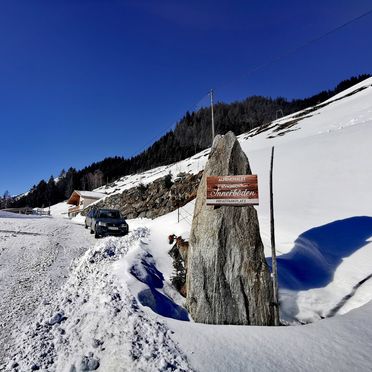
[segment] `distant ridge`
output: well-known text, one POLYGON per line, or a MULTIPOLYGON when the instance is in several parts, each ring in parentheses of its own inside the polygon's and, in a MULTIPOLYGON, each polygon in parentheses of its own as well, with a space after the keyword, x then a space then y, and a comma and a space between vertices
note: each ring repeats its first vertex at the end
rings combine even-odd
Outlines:
MULTIPOLYGON (((177 124, 174 130, 168 132, 150 146, 146 150, 135 156, 127 159, 121 156, 109 157, 99 162, 95 162, 80 170, 71 167, 67 171, 62 170, 56 180, 52 175, 48 181, 42 180, 25 193, 11 198, 7 194, 0 198, 0 209, 5 207, 46 207, 67 199, 74 189, 83 190, 92 190, 126 175, 132 174, 151 169, 158 166, 171 164, 189 157, 209 147, 211 135, 209 108, 202 108, 196 112, 187 112, 177 124)), ((215 120, 216 134, 222 134, 231 130, 237 135, 265 126, 276 119, 278 115, 285 116, 316 105, 327 100, 345 90, 370 77, 370 74, 363 74, 341 81, 334 89, 324 91, 305 99, 288 100, 282 97, 276 98, 257 96, 252 96, 240 101, 229 103, 218 102, 215 106, 215 120)))

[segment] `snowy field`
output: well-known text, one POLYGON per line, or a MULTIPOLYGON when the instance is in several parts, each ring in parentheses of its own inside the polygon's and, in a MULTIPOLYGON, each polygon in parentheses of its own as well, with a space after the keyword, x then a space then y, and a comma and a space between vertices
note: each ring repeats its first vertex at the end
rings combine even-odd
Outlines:
POLYGON ((69 274, 69 265, 74 258, 79 256, 94 244, 94 239, 89 236, 82 236, 81 227, 62 219, 58 220, 49 217, 31 216, 24 216, 0 211, 0 291, 1 295, 0 308, 0 361, 4 361, 4 356, 15 351, 14 343, 23 329, 33 318, 33 313, 39 304, 48 303, 55 293, 65 281, 69 274))
MULTIPOLYGON (((371 349, 372 333, 372 194, 370 190, 372 181, 371 153, 372 127, 372 79, 368 79, 315 109, 277 120, 258 134, 255 130, 238 138, 249 158, 252 170, 259 176, 260 204, 257 208, 267 259, 270 264, 268 179, 271 147, 275 145, 274 176, 274 194, 281 310, 282 327, 213 326, 193 323, 183 306, 184 300, 171 286, 172 262, 168 254, 167 235, 174 233, 187 238, 191 225, 194 201, 180 209, 181 221, 177 222, 177 211, 153 220, 141 219, 129 220, 130 234, 122 238, 107 237, 96 242, 82 226, 61 217, 67 207, 62 204, 52 207, 52 218, 34 218, 0 215, 0 286, 2 297, 0 305, 2 357, 4 361, 0 370, 28 371, 32 368, 47 371, 228 371, 370 371, 372 363, 371 349)), ((181 172, 195 173, 205 166, 207 150, 189 159, 170 166, 157 168, 144 173, 125 177, 99 191, 112 194, 170 173, 175 177, 181 172)))

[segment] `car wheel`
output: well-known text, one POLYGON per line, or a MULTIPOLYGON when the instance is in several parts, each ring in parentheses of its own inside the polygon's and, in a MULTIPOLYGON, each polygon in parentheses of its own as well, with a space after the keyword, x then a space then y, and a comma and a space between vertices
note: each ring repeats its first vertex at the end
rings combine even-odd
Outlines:
POLYGON ((90 233, 91 234, 95 233, 94 232, 91 226, 90 233))
POLYGON ((99 237, 100 237, 98 233, 96 232, 95 231, 95 235, 94 235, 97 240, 99 237))
POLYGON ((88 229, 88 227, 86 223, 85 224, 85 229, 88 229))

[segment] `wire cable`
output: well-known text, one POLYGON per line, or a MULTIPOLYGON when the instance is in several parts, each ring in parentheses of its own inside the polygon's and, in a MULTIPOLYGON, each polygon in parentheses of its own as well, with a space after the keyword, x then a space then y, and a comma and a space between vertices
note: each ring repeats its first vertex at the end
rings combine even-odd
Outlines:
MULTIPOLYGON (((239 77, 232 79, 225 83, 217 86, 216 90, 220 90, 225 87, 230 85, 235 82, 249 76, 255 72, 266 67, 267 67, 280 60, 291 55, 296 52, 305 48, 310 45, 315 43, 340 30, 355 22, 372 14, 372 9, 371 9, 351 19, 320 35, 309 40, 298 46, 288 50, 284 53, 268 60, 264 62, 259 65, 252 68, 245 73, 239 77)), ((193 106, 195 107, 195 111, 202 108, 202 106, 199 106, 205 99, 209 95, 209 91, 199 99, 193 106)), ((163 131, 163 135, 158 136, 154 137, 151 141, 158 139, 166 133, 173 129, 177 123, 180 119, 175 122, 169 127, 163 131)), ((146 141, 146 144, 142 146, 134 156, 147 149, 149 145, 153 144, 155 142, 146 141)))
POLYGON ((228 86, 244 77, 250 76, 253 73, 261 69, 269 66, 276 62, 297 52, 298 51, 303 49, 310 45, 315 43, 321 40, 347 26, 371 14, 372 14, 372 8, 358 16, 353 18, 318 36, 311 39, 296 47, 289 49, 284 53, 270 59, 257 66, 254 67, 247 72, 243 74, 238 78, 231 79, 230 81, 223 84, 217 87, 217 90, 222 88, 228 86))

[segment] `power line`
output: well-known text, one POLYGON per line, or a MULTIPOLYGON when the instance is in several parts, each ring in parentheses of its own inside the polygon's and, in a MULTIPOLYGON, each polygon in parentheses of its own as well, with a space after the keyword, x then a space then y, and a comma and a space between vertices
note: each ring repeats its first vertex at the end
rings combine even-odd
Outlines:
POLYGON ((179 222, 183 221, 187 222, 191 227, 192 223, 188 218, 187 216, 182 216, 181 214, 181 217, 184 217, 180 219, 179 222))
POLYGON ((319 36, 313 38, 302 44, 297 47, 288 50, 284 53, 268 60, 259 65, 254 67, 244 74, 239 77, 241 78, 236 78, 232 79, 228 82, 217 87, 220 89, 223 87, 227 86, 236 81, 241 79, 242 76, 246 77, 259 70, 263 68, 267 67, 276 62, 284 58, 289 56, 294 53, 305 48, 310 45, 315 43, 323 39, 332 34, 349 25, 371 14, 372 14, 372 8, 362 14, 349 20, 342 24, 324 33, 319 36))
MULTIPOLYGON (((307 41, 299 46, 288 50, 282 54, 272 58, 249 70, 238 78, 234 78, 216 88, 220 90, 225 87, 241 79, 242 77, 246 77, 263 68, 267 67, 276 62, 284 58, 289 56, 294 53, 307 47, 308 46, 317 42, 359 20, 366 17, 372 13, 372 9, 371 9, 355 17, 316 37, 307 41)), ((152 140, 146 142, 133 156, 135 156, 139 154, 143 151, 147 149, 149 145, 151 145, 158 139, 166 133, 173 129, 174 126, 178 124, 176 120, 171 126, 166 129, 158 136, 154 136, 152 140)), ((194 105, 196 111, 200 108, 202 108, 198 106, 210 95, 210 91, 201 97, 194 105)))
POLYGON ((180 207, 181 210, 185 212, 191 217, 193 218, 193 214, 192 214, 185 209, 184 207, 180 207))

